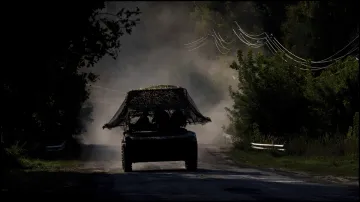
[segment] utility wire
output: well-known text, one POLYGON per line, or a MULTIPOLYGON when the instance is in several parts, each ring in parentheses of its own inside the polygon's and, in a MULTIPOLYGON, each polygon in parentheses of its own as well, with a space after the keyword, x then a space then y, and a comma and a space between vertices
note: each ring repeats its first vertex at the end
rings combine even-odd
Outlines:
POLYGON ((190 49, 187 51, 193 51, 198 49, 202 47, 207 44, 207 41, 204 40, 203 43, 202 43, 196 47, 190 49))
POLYGON ((240 41, 249 46, 253 48, 259 48, 263 45, 259 44, 253 44, 247 41, 241 37, 242 35, 237 33, 233 28, 234 35, 235 34, 240 41))
POLYGON ((229 45, 233 43, 235 40, 229 41, 231 42, 227 42, 221 37, 220 33, 217 33, 222 42, 224 42, 224 43, 229 45))
POLYGON ((266 33, 264 32, 260 34, 256 35, 252 35, 248 34, 244 31, 242 29, 238 24, 236 21, 234 21, 235 23, 238 27, 241 32, 246 36, 251 39, 258 40, 265 39, 266 37, 267 36, 259 38, 258 36, 266 35, 266 33))
POLYGON ((213 28, 213 33, 215 37, 220 44, 223 48, 230 51, 230 49, 224 46, 221 39, 217 34, 213 28))
MULTIPOLYGON (((302 60, 297 62, 301 62, 301 61, 313 64, 318 64, 327 63, 335 61, 335 59, 329 60, 344 50, 356 41, 359 37, 359 35, 358 35, 344 47, 331 56, 322 60, 318 61, 307 61, 307 60, 296 55, 292 53, 287 49, 273 36, 269 37, 267 33, 264 32, 266 36, 267 37, 260 38, 256 38, 252 37, 248 34, 239 26, 237 22, 235 22, 239 29, 241 33, 249 38, 256 40, 261 40, 267 38, 272 38, 269 40, 267 40, 267 42, 272 41, 271 39, 273 38, 274 40, 274 44, 279 47, 279 49, 284 51, 296 58, 300 60, 302 60)), ((346 55, 342 55, 344 56, 340 56, 340 58, 341 58, 346 55)), ((264 34, 262 33, 257 36, 264 34)))
MULTIPOLYGON (((284 53, 285 56, 295 62, 301 65, 312 69, 313 70, 319 70, 324 69, 331 66, 332 64, 322 67, 316 67, 309 65, 308 65, 305 63, 297 60, 288 55, 289 54, 284 53)), ((354 47, 354 48, 347 52, 346 54, 334 59, 333 58, 333 62, 335 62, 353 53, 359 49, 358 47, 354 47)), ((284 52, 281 48, 270 39, 268 42, 270 45, 271 47, 272 45, 274 46, 278 49, 274 51, 277 53, 280 51, 280 52, 284 52)), ((288 61, 283 58, 286 62, 288 61)))
MULTIPOLYGON (((319 61, 311 61, 312 65, 313 64, 325 63, 334 61, 335 60, 330 58, 332 58, 337 55, 337 54, 341 52, 351 45, 355 40, 359 38, 359 35, 357 36, 348 44, 340 50, 338 51, 334 54, 329 57, 319 61), (330 59, 332 60, 329 60, 330 59)), ((293 56, 303 61, 307 61, 305 59, 295 55, 295 54, 292 53, 283 46, 281 44, 275 37, 273 37, 275 42, 280 46, 281 46, 283 50, 284 50, 293 56)))
POLYGON ((207 44, 207 41, 206 41, 209 35, 205 35, 207 36, 202 37, 199 39, 195 41, 185 44, 183 45, 187 46, 188 50, 188 51, 192 51, 198 49, 203 46, 207 44))
MULTIPOLYGON (((280 52, 284 53, 284 56, 298 64, 299 64, 308 68, 302 70, 318 70, 327 68, 331 66, 332 64, 327 65, 323 67, 315 67, 310 64, 319 64, 332 63, 337 61, 345 57, 350 55, 355 52, 358 51, 358 47, 353 48, 345 54, 336 58, 333 58, 342 52, 356 41, 359 37, 359 34, 344 47, 332 55, 322 60, 317 61, 313 61, 307 60, 296 55, 287 49, 271 34, 271 38, 265 31, 259 34, 250 34, 245 32, 236 21, 234 21, 238 28, 240 32, 238 33, 233 29, 232 29, 237 38, 243 43, 252 48, 259 48, 266 45, 273 54, 279 53, 280 52), (250 40, 256 40, 256 43, 253 43, 247 40, 247 38, 250 40)), ((217 33, 213 28, 213 34, 209 34, 205 37, 200 37, 202 38, 184 45, 190 45, 199 43, 201 44, 189 51, 191 51, 199 48, 203 46, 207 42, 203 43, 210 35, 214 38, 214 43, 219 52, 223 54, 227 54, 231 49, 227 48, 223 43, 227 44, 231 44, 235 41, 227 42, 217 33), (220 49, 222 48, 228 51, 224 52, 220 49)), ((288 61, 282 57, 282 58, 286 63, 288 61)), ((194 3, 196 7, 198 7, 195 2, 194 3)), ((358 57, 355 58, 358 60, 358 57)))
POLYGON ((205 36, 201 37, 201 38, 189 43, 183 45, 189 46, 187 45, 197 44, 195 43, 200 42, 206 39, 207 37, 208 36, 204 37, 205 36))

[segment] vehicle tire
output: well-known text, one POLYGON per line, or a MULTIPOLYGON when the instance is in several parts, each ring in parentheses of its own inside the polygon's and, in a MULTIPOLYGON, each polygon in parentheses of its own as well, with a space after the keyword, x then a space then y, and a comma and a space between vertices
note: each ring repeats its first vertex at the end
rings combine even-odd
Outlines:
POLYGON ((130 156, 126 148, 126 146, 122 146, 122 167, 124 172, 132 172, 132 163, 130 158, 128 157, 130 156))
POLYGON ((197 150, 195 150, 192 154, 191 153, 187 159, 186 161, 185 159, 185 166, 186 170, 191 171, 196 171, 197 169, 198 163, 198 159, 197 150))

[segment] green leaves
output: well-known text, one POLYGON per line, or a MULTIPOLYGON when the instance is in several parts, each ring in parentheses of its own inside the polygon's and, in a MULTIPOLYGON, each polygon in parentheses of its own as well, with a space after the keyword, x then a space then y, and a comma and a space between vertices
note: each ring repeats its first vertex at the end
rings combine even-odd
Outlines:
POLYGON ((346 134, 348 127, 352 125, 354 113, 359 110, 357 103, 359 99, 358 92, 359 88, 358 79, 358 64, 353 58, 349 58, 343 62, 339 62, 335 65, 322 73, 318 78, 307 71, 300 70, 298 66, 290 62, 283 62, 280 55, 272 57, 265 57, 259 53, 255 55, 249 50, 246 58, 242 56, 242 52, 238 50, 238 61, 231 64, 230 68, 237 70, 239 74, 239 85, 238 89, 230 89, 230 95, 234 102, 232 109, 229 109, 229 114, 239 133, 250 136, 255 134, 270 135, 285 138, 289 138, 289 134, 301 134, 305 130, 314 137, 340 130, 341 134, 346 134), (258 126, 255 131, 254 124, 258 126))

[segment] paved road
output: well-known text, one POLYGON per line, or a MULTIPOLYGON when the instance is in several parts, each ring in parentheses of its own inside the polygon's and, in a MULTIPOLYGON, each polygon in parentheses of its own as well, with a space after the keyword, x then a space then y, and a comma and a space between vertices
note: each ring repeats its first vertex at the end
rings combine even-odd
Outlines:
MULTIPOLYGON (((130 173, 119 173, 121 168, 120 164, 114 164, 114 158, 118 152, 114 151, 114 154, 109 161, 95 161, 87 165, 89 169, 100 172, 95 179, 97 195, 103 199, 119 197, 125 200, 148 201, 174 200, 179 201, 197 200, 210 201, 266 200, 272 199, 281 200, 306 200, 335 201, 340 200, 353 201, 358 200, 358 192, 357 187, 353 187, 336 185, 328 185, 312 183, 305 180, 294 179, 271 172, 261 171, 256 169, 246 168, 242 168, 234 165, 228 160, 224 156, 220 150, 209 145, 199 145, 199 170, 196 172, 189 172, 185 171, 183 162, 149 163, 140 163, 134 164, 134 172, 130 173), (108 174, 99 174, 104 172, 108 174)), ((111 149, 116 150, 117 147, 111 149)))

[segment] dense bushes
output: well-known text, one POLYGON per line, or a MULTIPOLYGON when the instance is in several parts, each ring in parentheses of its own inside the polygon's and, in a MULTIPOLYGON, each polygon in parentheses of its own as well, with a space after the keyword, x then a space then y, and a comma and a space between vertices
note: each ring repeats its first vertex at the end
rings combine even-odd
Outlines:
POLYGON ((234 101, 233 109, 228 109, 236 133, 244 140, 259 141, 264 139, 283 142, 288 142, 289 152, 293 154, 317 153, 322 155, 329 154, 339 154, 357 153, 359 102, 359 82, 358 78, 359 70, 358 62, 354 58, 350 57, 343 61, 335 64, 322 72, 319 76, 315 76, 311 71, 300 70, 299 66, 290 62, 284 62, 279 54, 273 57, 266 57, 260 54, 255 55, 250 51, 245 58, 239 50, 238 55, 238 62, 232 63, 231 68, 238 71, 239 85, 237 90, 230 89, 230 94, 234 101))

